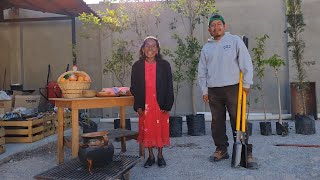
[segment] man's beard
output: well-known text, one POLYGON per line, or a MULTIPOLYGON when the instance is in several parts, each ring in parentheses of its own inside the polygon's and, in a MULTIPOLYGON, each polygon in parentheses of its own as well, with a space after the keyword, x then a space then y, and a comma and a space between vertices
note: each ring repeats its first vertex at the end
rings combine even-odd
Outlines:
POLYGON ((222 37, 223 35, 224 37, 224 33, 218 34, 212 33, 212 37, 213 35, 214 39, 218 39, 222 37))

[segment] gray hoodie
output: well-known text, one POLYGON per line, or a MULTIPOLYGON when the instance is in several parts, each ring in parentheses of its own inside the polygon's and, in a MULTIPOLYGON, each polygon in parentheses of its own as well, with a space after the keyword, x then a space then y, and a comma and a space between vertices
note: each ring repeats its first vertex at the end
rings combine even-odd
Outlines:
POLYGON ((198 79, 203 95, 208 94, 208 87, 220 87, 238 84, 239 82, 240 69, 243 73, 243 88, 249 88, 253 83, 253 67, 251 58, 247 48, 242 40, 239 36, 228 34, 230 33, 226 33, 219 41, 213 39, 209 39, 207 43, 203 46, 198 67, 198 79))

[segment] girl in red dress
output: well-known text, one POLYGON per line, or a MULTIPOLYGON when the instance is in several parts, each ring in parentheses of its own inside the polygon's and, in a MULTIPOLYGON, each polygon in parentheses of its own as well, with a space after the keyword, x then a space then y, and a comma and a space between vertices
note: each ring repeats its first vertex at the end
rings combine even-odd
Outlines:
POLYGON ((160 46, 158 40, 154 37, 147 37, 144 41, 140 49, 140 57, 138 61, 133 64, 131 78, 131 86, 130 90, 134 97, 134 110, 139 114, 139 133, 138 142, 143 144, 149 151, 149 156, 144 165, 145 169, 151 166, 155 163, 155 157, 153 152, 153 148, 158 148, 157 163, 159 167, 165 167, 166 165, 162 152, 162 147, 170 145, 169 130, 169 111, 171 110, 174 100, 173 90, 172 75, 170 64, 166 60, 162 59, 160 52, 160 46))

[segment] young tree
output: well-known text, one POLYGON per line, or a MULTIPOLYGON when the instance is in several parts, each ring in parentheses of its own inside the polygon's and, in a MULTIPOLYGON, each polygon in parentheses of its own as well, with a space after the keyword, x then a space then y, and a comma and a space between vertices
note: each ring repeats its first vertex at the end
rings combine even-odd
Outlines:
POLYGON ((116 2, 116 0, 113 0, 107 3, 107 7, 104 12, 100 11, 96 13, 100 16, 98 17, 91 13, 90 14, 86 13, 84 13, 80 14, 79 19, 82 23, 82 29, 81 36, 89 39, 97 35, 99 31, 102 33, 102 37, 106 38, 111 36, 113 32, 122 32, 126 29, 128 28, 129 22, 129 16, 127 12, 125 12, 124 8, 120 2, 118 6, 119 7, 110 7, 112 6, 112 2, 116 2))
POLYGON ((306 116, 306 108, 305 91, 307 88, 306 78, 307 78, 305 67, 305 65, 315 64, 313 63, 315 62, 309 62, 304 60, 303 56, 305 45, 305 44, 300 34, 304 31, 304 27, 307 25, 304 23, 303 14, 301 8, 301 0, 286 0, 287 8, 286 14, 287 18, 288 25, 289 25, 286 31, 288 34, 290 39, 289 40, 288 45, 287 43, 290 53, 291 51, 291 57, 294 62, 297 74, 297 77, 296 77, 298 81, 296 85, 296 88, 299 94, 300 100, 302 104, 302 114, 306 116))
POLYGON ((114 42, 113 45, 114 48, 112 52, 112 56, 111 58, 106 60, 105 65, 103 71, 105 74, 109 72, 111 72, 115 77, 120 84, 121 86, 125 86, 125 83, 131 72, 130 70, 133 63, 133 51, 129 48, 132 47, 129 42, 126 41, 121 39, 114 42))
POLYGON ((253 53, 254 53, 253 58, 253 62, 254 70, 259 81, 259 83, 256 83, 255 86, 260 92, 260 96, 262 100, 263 107, 264 113, 264 119, 266 122, 266 110, 264 98, 263 84, 262 81, 264 76, 265 68, 265 59, 263 58, 265 51, 265 41, 270 37, 266 34, 262 35, 264 36, 260 36, 256 38, 256 40, 257 44, 255 48, 252 49, 253 53))
POLYGON ((173 52, 168 49, 164 49, 164 55, 168 56, 171 58, 175 68, 174 69, 172 73, 174 84, 175 82, 174 89, 175 98, 174 105, 174 116, 176 116, 176 112, 178 99, 181 86, 183 86, 181 84, 186 78, 185 72, 183 71, 186 67, 185 68, 186 61, 185 54, 185 50, 184 50, 186 47, 181 38, 176 34, 175 33, 172 37, 172 38, 177 40, 178 45, 174 51, 175 52, 173 52))
POLYGON ((279 117, 279 123, 281 124, 283 123, 282 120, 281 101, 281 95, 280 84, 278 72, 280 67, 283 66, 285 66, 285 64, 283 60, 279 55, 275 54, 264 62, 272 68, 273 68, 275 79, 276 77, 277 87, 278 95, 278 99, 279 117))
POLYGON ((196 84, 197 68, 199 60, 199 56, 201 51, 201 46, 199 41, 196 37, 194 32, 197 24, 204 23, 203 20, 208 18, 209 16, 217 11, 215 5, 215 0, 176 0, 172 1, 168 0, 166 2, 172 10, 178 13, 184 26, 187 33, 187 36, 183 38, 181 37, 177 38, 178 48, 183 44, 184 48, 181 53, 186 60, 186 64, 187 72, 186 80, 191 83, 192 87, 191 95, 192 97, 192 110, 193 114, 196 114, 195 85, 196 84))

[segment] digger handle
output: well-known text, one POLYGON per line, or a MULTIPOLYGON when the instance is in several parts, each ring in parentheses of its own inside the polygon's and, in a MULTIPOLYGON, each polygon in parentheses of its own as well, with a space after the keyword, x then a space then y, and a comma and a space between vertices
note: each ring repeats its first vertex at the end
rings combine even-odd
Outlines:
POLYGON ((239 131, 240 129, 241 113, 241 106, 242 94, 243 90, 242 83, 243 74, 244 73, 240 72, 239 85, 238 98, 237 105, 237 109, 236 124, 236 131, 239 131))
POLYGON ((246 132, 246 93, 244 90, 242 93, 242 110, 241 117, 242 115, 241 122, 242 125, 241 130, 242 132, 246 132))

